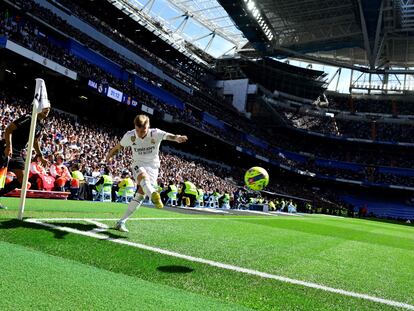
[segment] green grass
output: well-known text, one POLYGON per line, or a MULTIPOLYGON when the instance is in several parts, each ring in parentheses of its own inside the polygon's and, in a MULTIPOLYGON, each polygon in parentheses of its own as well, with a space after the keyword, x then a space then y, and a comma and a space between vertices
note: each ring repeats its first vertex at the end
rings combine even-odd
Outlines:
POLYGON ((2 295, 0 306, 2 310, 28 309, 32 308, 37 310, 42 309, 48 310, 65 309, 70 310, 77 309, 81 310, 100 309, 123 310, 154 310, 158 309, 173 310, 201 310, 208 309, 239 310, 241 306, 234 306, 197 294, 192 294, 185 291, 136 278, 87 265, 71 260, 45 254, 28 248, 0 242, 0 249, 5 252, 0 253, 0 259, 2 263, 2 281, 0 288, 2 295))
MULTIPOLYGON (((0 310, 8 310, 19 304, 25 309, 77 309, 204 310, 250 309, 267 310, 391 310, 396 308, 373 302, 218 268, 152 252, 56 230, 15 220, 18 201, 14 199, 2 199, 11 209, 0 212, 0 251, 0 258, 6 269, 2 274, 0 291, 5 299, 0 299, 0 310), (20 288, 26 293, 22 299, 20 288), (64 288, 68 294, 61 294, 64 288)), ((182 219, 129 221, 129 234, 109 230, 109 237, 120 238, 185 254, 251 269, 410 304, 414 304, 414 227, 354 219, 325 217, 316 215, 304 217, 263 217, 186 215, 164 210, 142 208, 132 217, 193 218, 182 219), (210 219, 200 221, 199 216, 210 219)), ((39 218, 118 218, 124 211, 127 205, 102 203, 40 200, 28 200, 25 216, 39 218)), ((85 231, 93 229, 94 225, 83 222, 56 221, 52 223, 85 231)), ((114 221, 107 221, 108 226, 114 221)))

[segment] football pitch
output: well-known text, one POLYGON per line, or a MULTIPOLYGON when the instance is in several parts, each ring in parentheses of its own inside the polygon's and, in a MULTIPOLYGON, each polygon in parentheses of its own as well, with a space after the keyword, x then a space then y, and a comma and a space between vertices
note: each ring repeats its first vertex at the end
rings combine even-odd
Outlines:
POLYGON ((0 284, 0 310, 414 310, 414 227, 374 221, 316 215, 287 216, 278 214, 228 213, 212 213, 174 209, 159 210, 148 207, 141 207, 127 223, 130 233, 122 233, 112 229, 115 222, 125 211, 126 204, 73 201, 28 199, 26 203, 25 221, 16 221, 19 199, 1 199, 10 209, 0 211, 0 258, 2 265, 0 284))

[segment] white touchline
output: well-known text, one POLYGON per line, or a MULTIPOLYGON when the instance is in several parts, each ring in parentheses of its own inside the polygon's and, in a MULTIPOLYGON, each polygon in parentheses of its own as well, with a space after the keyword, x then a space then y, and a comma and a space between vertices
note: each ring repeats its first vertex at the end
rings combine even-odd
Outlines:
MULTIPOLYGON (((321 290, 338 294, 367 300, 395 307, 403 308, 409 310, 414 310, 414 306, 406 303, 391 300, 345 290, 330 287, 310 282, 303 281, 277 275, 267 273, 255 270, 222 263, 197 257, 190 256, 167 250, 125 240, 111 238, 106 235, 93 232, 87 232, 67 227, 59 226, 42 222, 41 219, 25 219, 24 221, 31 223, 40 225, 57 230, 77 234, 111 242, 129 246, 154 252, 194 262, 206 264, 211 266, 233 271, 239 272, 264 278, 277 280, 283 282, 321 290)), ((58 220, 56 217, 52 220, 58 220)))
MULTIPOLYGON (((215 217, 161 217, 153 218, 155 217, 132 218, 128 218, 128 221, 138 220, 142 221, 149 220, 159 220, 163 221, 174 220, 215 220, 213 221, 220 220, 271 220, 278 219, 278 217, 255 217, 235 216, 231 217, 227 216, 223 216, 223 218, 215 217)), ((31 220, 44 221, 116 221, 120 218, 38 218, 31 220)), ((299 219, 304 219, 303 217, 299 219)))

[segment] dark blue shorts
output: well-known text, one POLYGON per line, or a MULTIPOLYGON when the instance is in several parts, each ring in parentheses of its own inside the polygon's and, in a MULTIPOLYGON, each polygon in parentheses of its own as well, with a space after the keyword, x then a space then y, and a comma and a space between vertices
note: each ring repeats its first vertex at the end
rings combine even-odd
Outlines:
POLYGON ((4 153, 5 147, 5 141, 1 139, 0 144, 0 167, 5 167, 7 166, 9 171, 16 170, 24 170, 25 163, 24 159, 20 155, 16 156, 13 155, 13 157, 9 159, 4 153))

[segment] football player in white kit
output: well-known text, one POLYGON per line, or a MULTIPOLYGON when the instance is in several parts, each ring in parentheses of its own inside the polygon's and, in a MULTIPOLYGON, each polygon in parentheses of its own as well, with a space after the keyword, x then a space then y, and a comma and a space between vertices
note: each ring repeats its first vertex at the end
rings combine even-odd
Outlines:
POLYGON ((160 166, 159 151, 160 145, 162 140, 174 141, 178 143, 182 143, 187 141, 187 136, 171 134, 156 128, 149 128, 150 121, 147 115, 137 115, 134 120, 135 129, 127 132, 118 144, 110 150, 106 158, 106 162, 110 162, 113 156, 126 147, 131 147, 133 156, 132 169, 134 179, 137 183, 138 189, 134 197, 128 205, 128 209, 122 217, 116 224, 115 229, 125 232, 129 232, 124 224, 131 214, 141 205, 144 200, 145 196, 150 197, 154 205, 158 208, 164 208, 159 193, 155 190, 154 186, 157 182, 159 168, 160 166))

